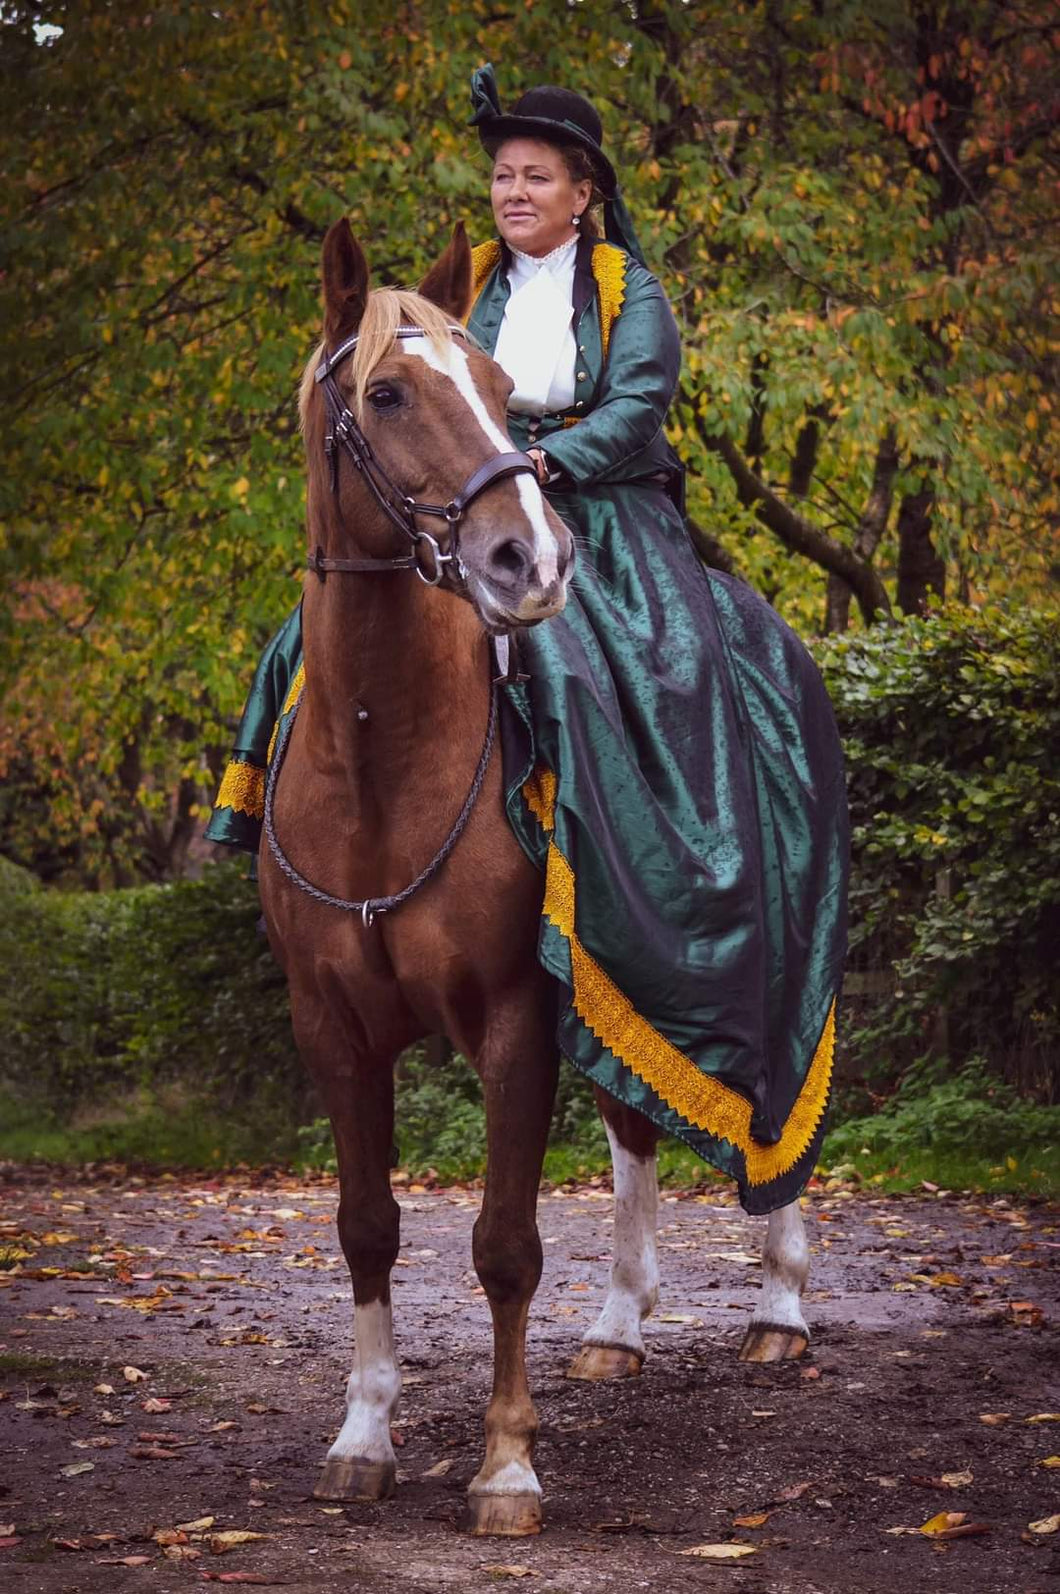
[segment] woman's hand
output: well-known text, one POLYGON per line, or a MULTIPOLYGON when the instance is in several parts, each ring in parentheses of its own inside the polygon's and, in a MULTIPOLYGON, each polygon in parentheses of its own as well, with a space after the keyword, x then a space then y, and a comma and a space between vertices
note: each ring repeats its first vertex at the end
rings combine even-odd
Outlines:
POLYGON ((527 450, 527 454, 534 464, 539 484, 544 485, 548 481, 550 470, 543 451, 539 448, 532 448, 527 450))

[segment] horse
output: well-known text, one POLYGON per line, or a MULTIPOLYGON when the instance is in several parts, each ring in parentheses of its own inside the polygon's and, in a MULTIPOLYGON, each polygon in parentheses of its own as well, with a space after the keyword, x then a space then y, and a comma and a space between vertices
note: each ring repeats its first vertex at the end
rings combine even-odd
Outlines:
MULTIPOLYGON (((393 1335, 389 1278, 399 1250, 399 1209, 390 1188, 395 1059, 428 1034, 443 1034, 471 1061, 481 1079, 487 1126, 487 1175, 473 1240, 473 1262, 493 1316, 494 1366, 482 1464, 468 1488, 468 1525, 472 1534, 525 1535, 541 1530, 541 1488, 532 1463, 537 1421, 524 1366, 527 1319, 543 1265, 536 1202, 558 1071, 556 990, 535 956, 544 881, 517 844, 505 817, 497 730, 497 675, 504 676, 507 633, 546 621, 563 608, 575 561, 572 535, 541 491, 532 461, 513 450, 504 419, 511 380, 467 338, 462 322, 471 301, 472 257, 462 226, 415 293, 371 286, 365 255, 344 218, 329 229, 322 248, 323 341, 307 366, 299 400, 307 461, 307 583, 303 601, 304 675, 290 695, 270 768, 258 879, 269 944, 287 975, 295 1041, 330 1114, 339 1168, 338 1232, 354 1290, 354 1355, 342 1425, 313 1491, 323 1500, 384 1499, 394 1490, 396 1466, 389 1429, 401 1388, 393 1335)), ((638 1374, 645 1355, 642 1328, 656 1295, 654 1130, 640 1114, 599 1098, 615 1164, 615 1254, 607 1300, 569 1372, 577 1378, 604 1379, 638 1374)), ((741 1354, 762 1361, 800 1354, 809 1336, 798 1305, 808 1262, 797 1205, 771 1215, 764 1255, 764 1290, 741 1354)))

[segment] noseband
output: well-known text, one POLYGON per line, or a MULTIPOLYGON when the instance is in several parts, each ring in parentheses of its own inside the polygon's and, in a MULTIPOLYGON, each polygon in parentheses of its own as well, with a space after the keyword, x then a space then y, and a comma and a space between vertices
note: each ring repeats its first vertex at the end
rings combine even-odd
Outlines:
MULTIPOLYGON (((324 443, 333 494, 337 492, 340 450, 348 455, 388 519, 412 541, 413 551, 407 556, 388 559, 364 558, 344 559, 326 557, 319 545, 306 564, 323 582, 328 572, 348 573, 412 570, 429 586, 440 584, 447 564, 459 563, 458 530, 471 504, 494 482, 523 472, 536 476, 534 464, 524 452, 512 451, 495 455, 472 473, 461 489, 444 505, 419 502, 401 489, 381 465, 342 396, 333 373, 357 348, 359 333, 345 340, 333 353, 324 353, 314 374, 325 399, 328 426, 324 443), (443 552, 437 538, 417 525, 419 515, 443 519, 448 529, 448 548, 443 552), (426 546, 431 563, 426 569, 419 559, 426 546)), ((400 326, 393 335, 400 340, 425 337, 428 333, 416 326, 400 326)), ((463 335, 463 328, 452 327, 448 330, 463 335)))

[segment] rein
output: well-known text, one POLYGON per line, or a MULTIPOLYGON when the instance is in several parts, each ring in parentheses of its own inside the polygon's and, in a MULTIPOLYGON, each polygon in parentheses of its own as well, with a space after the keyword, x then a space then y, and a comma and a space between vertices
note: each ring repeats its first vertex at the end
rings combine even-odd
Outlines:
MULTIPOLYGON (((470 505, 494 482, 525 471, 537 477, 534 465, 526 454, 514 451, 497 454, 475 470, 457 494, 444 505, 421 503, 402 492, 377 459, 344 400, 332 373, 357 348, 358 335, 354 335, 321 359, 314 376, 326 400, 328 428, 324 443, 332 493, 337 493, 339 450, 348 455, 387 517, 412 540, 412 553, 389 559, 364 557, 338 558, 326 556, 320 546, 307 559, 307 566, 323 583, 328 573, 364 573, 412 570, 430 587, 441 584, 447 563, 460 564, 456 533, 470 505), (443 552, 435 536, 417 527, 417 515, 443 518, 449 530, 449 548, 443 552), (429 546, 431 563, 425 571, 418 556, 424 543, 429 546)), ((274 816, 275 791, 301 701, 297 698, 280 733, 266 783, 263 829, 276 865, 295 886, 325 905, 359 915, 364 929, 370 929, 377 916, 394 911, 418 892, 440 870, 466 828, 484 780, 496 738, 498 683, 522 678, 509 661, 508 637, 491 639, 491 655, 499 673, 491 671, 489 711, 484 743, 468 795, 444 843, 418 876, 400 892, 381 897, 356 900, 340 898, 314 885, 294 867, 277 841, 274 816)), ((427 336, 422 328, 401 326, 394 332, 398 339, 427 336)), ((463 328, 451 327, 449 331, 463 333, 463 328)))

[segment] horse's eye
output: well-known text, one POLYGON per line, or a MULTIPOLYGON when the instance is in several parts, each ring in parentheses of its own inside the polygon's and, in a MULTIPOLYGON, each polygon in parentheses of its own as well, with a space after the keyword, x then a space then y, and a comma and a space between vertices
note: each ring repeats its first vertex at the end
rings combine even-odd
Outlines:
POLYGON ((400 391, 392 386, 380 385, 370 390, 367 396, 369 404, 378 412, 383 413, 392 411, 401 405, 402 399, 400 391))

